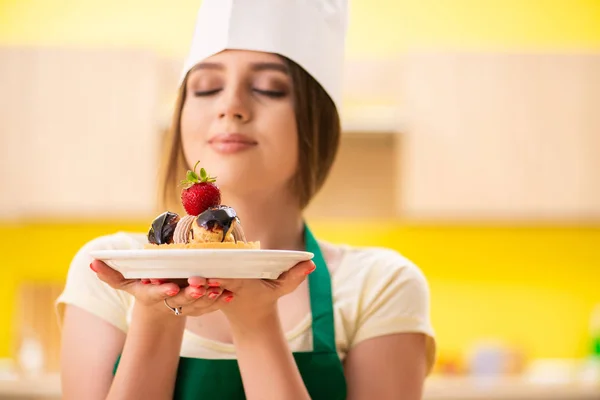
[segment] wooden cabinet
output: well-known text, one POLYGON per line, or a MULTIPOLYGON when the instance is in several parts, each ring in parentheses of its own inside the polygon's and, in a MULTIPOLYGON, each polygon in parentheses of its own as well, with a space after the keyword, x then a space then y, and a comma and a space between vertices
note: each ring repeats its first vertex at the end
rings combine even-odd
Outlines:
POLYGON ((472 54, 415 54, 404 57, 403 91, 405 112, 408 117, 399 156, 399 189, 402 193, 398 209, 406 217, 418 219, 489 220, 581 221, 600 220, 600 55, 577 55, 495 54, 476 53, 472 54))
POLYGON ((336 219, 387 219, 394 218, 397 212, 396 205, 398 201, 395 188, 398 183, 395 166, 396 152, 395 142, 401 138, 394 132, 352 132, 343 135, 337 157, 329 176, 322 189, 315 197, 307 209, 307 216, 313 218, 336 219))
POLYGON ((161 74, 161 65, 154 56, 142 52, 42 49, 15 49, 3 49, 0 58, 0 85, 3 89, 2 99, 2 175, 8 196, 3 196, 3 210, 30 216, 61 217, 138 217, 150 211, 155 199, 155 184, 157 143, 159 138, 158 121, 161 74))
MULTIPOLYGON (((1 174, 3 195, 0 201, 0 219, 29 218, 114 218, 145 219, 153 215, 157 197, 157 175, 160 141, 169 121, 181 65, 179 60, 162 58, 142 51, 34 48, 5 48, 0 50, 0 85, 3 89, 0 128, 1 174)), ((384 133, 363 135, 359 131, 387 131, 396 120, 397 114, 388 107, 356 107, 356 102, 351 101, 344 116, 344 129, 356 133, 343 141, 340 157, 330 182, 314 204, 312 215, 320 216, 345 217, 358 211, 362 216, 387 215, 394 210, 393 187, 393 148, 391 138, 384 133)), ((349 99, 358 98, 363 94, 370 98, 378 97, 372 86, 381 80, 381 76, 370 76, 363 72, 374 69, 373 62, 352 63, 346 83, 355 82, 346 92, 349 99)), ((387 86, 387 97, 394 93, 394 87, 387 86)), ((394 67, 388 60, 383 68, 389 70, 394 67)))
MULTIPOLYGON (((393 215, 404 219, 467 220, 600 220, 600 55, 547 55, 424 53, 407 55, 396 60, 350 62, 345 78, 344 136, 339 157, 329 180, 309 208, 310 216, 388 218, 393 215)), ((7 48, 0 50, 0 169, 0 220, 24 216, 147 219, 155 210, 159 143, 176 90, 180 62, 141 51, 7 48)))

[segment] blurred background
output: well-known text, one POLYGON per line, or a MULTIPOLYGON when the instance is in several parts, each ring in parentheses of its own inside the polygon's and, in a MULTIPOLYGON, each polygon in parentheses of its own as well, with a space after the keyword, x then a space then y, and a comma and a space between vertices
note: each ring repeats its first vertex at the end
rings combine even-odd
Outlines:
MULTIPOLYGON (((430 399, 559 399, 600 398, 600 120, 600 0, 353 0, 347 48, 342 145, 332 175, 307 212, 308 220, 320 238, 338 243, 392 247, 419 264, 430 282, 432 317, 438 344, 438 360, 424 396, 430 399)), ((191 38, 199 0, 0 0, 0 241, 2 260, 0 283, 0 398, 60 398, 57 373, 59 333, 52 305, 64 282, 71 258, 82 245, 96 236, 122 231, 145 231, 155 214, 157 152, 168 125, 182 62, 191 38)))

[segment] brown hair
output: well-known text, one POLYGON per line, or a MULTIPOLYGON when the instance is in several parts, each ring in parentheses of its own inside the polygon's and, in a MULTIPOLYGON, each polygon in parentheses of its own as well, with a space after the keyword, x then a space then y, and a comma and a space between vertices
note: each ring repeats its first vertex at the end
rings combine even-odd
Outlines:
MULTIPOLYGON (((315 194, 320 190, 328 175, 338 150, 341 126, 338 111, 329 95, 316 80, 295 62, 283 57, 289 69, 293 84, 295 113, 298 135, 298 163, 296 175, 291 183, 296 194, 301 208, 306 207, 315 194)), ((164 143, 159 178, 160 209, 181 212, 179 181, 185 177, 186 170, 191 167, 186 163, 182 147, 181 132, 181 115, 186 96, 187 75, 179 89, 171 124, 164 143)))

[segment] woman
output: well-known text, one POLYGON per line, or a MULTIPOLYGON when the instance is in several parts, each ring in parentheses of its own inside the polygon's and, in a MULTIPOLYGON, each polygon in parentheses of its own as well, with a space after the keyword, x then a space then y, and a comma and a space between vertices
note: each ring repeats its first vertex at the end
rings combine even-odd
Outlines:
POLYGON ((177 183, 197 159, 218 180, 223 202, 237 210, 249 240, 260 240, 262 248, 313 251, 314 262, 299 263, 270 286, 259 280, 236 280, 194 277, 181 287, 173 282, 125 280, 122 275, 89 256, 90 250, 140 248, 147 240, 145 234, 114 234, 89 242, 73 259, 64 293, 58 300, 63 319, 62 375, 64 399, 201 399, 214 397, 228 399, 420 399, 423 382, 434 360, 434 341, 429 319, 428 285, 417 267, 397 253, 384 249, 363 249, 331 245, 315 239, 303 220, 302 211, 324 182, 335 156, 339 139, 340 67, 344 45, 346 8, 344 2, 260 0, 246 1, 205 0, 200 10, 191 51, 186 63, 163 169, 164 208, 175 212, 180 205, 177 183))

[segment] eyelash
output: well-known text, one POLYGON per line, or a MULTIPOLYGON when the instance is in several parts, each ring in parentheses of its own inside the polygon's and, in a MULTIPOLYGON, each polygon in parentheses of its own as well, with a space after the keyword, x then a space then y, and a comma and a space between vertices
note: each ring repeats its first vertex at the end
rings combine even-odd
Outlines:
POLYGON ((194 94, 197 97, 209 96, 217 93, 221 90, 219 89, 214 89, 216 90, 204 91, 195 91, 194 94))
MULTIPOLYGON (((262 95, 264 95, 271 98, 281 98, 285 96, 286 94, 285 92, 273 91, 267 90, 253 89, 253 91, 262 95)), ((204 91, 197 91, 193 94, 197 97, 203 97, 210 96, 219 92, 222 89, 214 89, 216 90, 204 91)))

